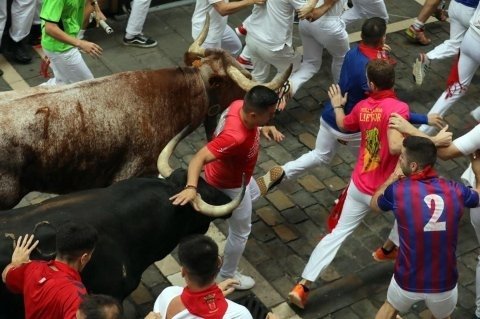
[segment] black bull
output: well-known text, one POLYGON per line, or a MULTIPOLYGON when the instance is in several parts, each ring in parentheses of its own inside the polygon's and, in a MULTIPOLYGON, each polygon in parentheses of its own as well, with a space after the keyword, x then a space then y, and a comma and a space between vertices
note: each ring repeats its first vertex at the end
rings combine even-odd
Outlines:
MULTIPOLYGON (((68 221, 81 221, 92 225, 99 231, 99 241, 90 262, 82 273, 82 279, 89 293, 100 293, 112 295, 121 300, 135 290, 139 283, 144 270, 154 262, 163 258, 173 250, 181 238, 193 234, 206 232, 212 218, 199 213, 190 206, 174 206, 169 202, 169 197, 181 190, 185 186, 186 176, 185 170, 177 170, 165 180, 157 178, 133 178, 122 181, 106 188, 83 191, 53 198, 36 205, 0 212, 0 267, 2 271, 10 261, 13 250, 13 239, 21 235, 35 233, 40 241, 39 248, 32 253, 32 259, 54 259, 55 243, 55 228, 68 221)), ((2 281, 0 288, 0 319, 22 318, 22 306, 20 297, 9 293, 2 281)), ((230 202, 230 198, 200 179, 198 190, 205 202, 220 205, 230 202)))

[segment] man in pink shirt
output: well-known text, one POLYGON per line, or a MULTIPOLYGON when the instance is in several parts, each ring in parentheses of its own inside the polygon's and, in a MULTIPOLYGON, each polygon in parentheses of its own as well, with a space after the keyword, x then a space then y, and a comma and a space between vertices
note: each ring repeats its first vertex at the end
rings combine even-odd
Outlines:
POLYGON ((171 198, 174 205, 184 205, 194 200, 199 176, 203 167, 205 168, 205 178, 208 183, 218 188, 232 198, 240 193, 242 182, 242 177, 245 173, 245 180, 249 182, 243 199, 239 206, 233 211, 232 216, 228 219, 229 231, 224 253, 224 261, 218 277, 219 282, 231 277, 239 283, 234 287, 239 290, 252 288, 255 283, 253 278, 242 274, 237 271, 237 267, 244 250, 251 228, 252 201, 259 197, 258 187, 252 176, 258 156, 260 132, 266 137, 279 141, 285 137, 272 126, 261 126, 267 124, 275 114, 278 96, 274 91, 264 86, 259 85, 252 88, 245 96, 244 100, 234 101, 222 115, 216 129, 213 140, 196 153, 189 164, 187 182, 185 189, 171 198))
POLYGON ((322 271, 331 263, 342 243, 356 228, 370 209, 370 200, 375 191, 390 175, 395 169, 402 146, 403 136, 397 130, 388 128, 389 118, 392 113, 397 113, 407 119, 409 115, 409 108, 407 104, 397 99, 396 95, 393 89, 395 78, 394 66, 384 60, 375 59, 370 61, 367 66, 367 73, 368 85, 371 93, 369 97, 356 104, 350 114, 345 115, 343 108, 347 100, 347 95, 343 96, 339 86, 335 84, 331 86, 328 93, 335 112, 336 122, 339 128, 344 131, 361 131, 361 142, 357 164, 354 169, 348 189, 341 216, 336 227, 317 244, 303 272, 301 281, 295 286, 289 294, 289 301, 303 309, 306 303, 310 284, 315 281, 322 271))

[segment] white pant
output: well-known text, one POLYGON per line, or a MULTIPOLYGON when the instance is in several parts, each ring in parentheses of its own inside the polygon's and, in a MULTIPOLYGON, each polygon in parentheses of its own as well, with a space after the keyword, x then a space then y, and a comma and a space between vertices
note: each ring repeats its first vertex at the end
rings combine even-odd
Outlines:
POLYGON ((339 248, 346 238, 356 229, 370 209, 370 201, 372 196, 360 192, 352 181, 351 181, 348 187, 347 195, 344 204, 340 218, 336 226, 331 233, 327 234, 317 245, 312 253, 306 266, 302 274, 302 278, 312 282, 316 280, 321 272, 332 262, 339 248))
MULTIPOLYGON (((38 0, 14 0, 12 4, 11 9, 12 22, 9 33, 12 40, 18 42, 25 38, 30 32, 30 31, 38 4, 38 0)), ((7 0, 0 0, 0 40, 3 35, 5 24, 7 17, 7 0)))
POLYGON ((350 149, 353 155, 357 155, 361 140, 361 132, 351 134, 343 133, 334 129, 321 118, 319 130, 317 134, 315 148, 297 159, 289 162, 282 166, 284 170, 286 179, 294 179, 307 170, 322 165, 329 164, 335 155, 338 148, 341 144, 339 141, 346 142, 350 149))
POLYGON ((268 49, 259 41, 252 37, 247 32, 246 41, 246 45, 247 45, 251 56, 254 69, 253 68, 252 75, 253 79, 261 83, 267 82, 270 72, 270 68, 272 65, 277 69, 277 73, 283 73, 288 68, 290 64, 294 63, 294 71, 297 70, 300 63, 301 57, 292 47, 285 45, 283 49, 278 51, 272 51, 268 49))
POLYGON ((221 48, 235 55, 239 54, 242 48, 242 44, 239 38, 235 32, 231 27, 227 25, 221 39, 219 41, 214 43, 210 42, 204 42, 202 45, 203 48, 221 48))
POLYGON ((427 53, 428 59, 441 59, 455 56, 457 54, 465 34, 469 26, 469 22, 476 8, 472 8, 452 0, 449 5, 448 12, 450 24, 450 38, 427 53))
POLYGON ((387 300, 394 308, 400 312, 407 312, 414 303, 424 300, 427 307, 435 318, 448 318, 453 312, 457 303, 458 297, 458 290, 456 285, 454 289, 449 291, 438 293, 424 293, 410 292, 402 289, 395 280, 393 276, 389 286, 387 294, 387 300))
MULTIPOLYGON (((238 207, 232 212, 232 216, 227 220, 229 228, 224 254, 223 264, 219 274, 224 278, 229 278, 233 277, 234 273, 237 268, 242 255, 251 230, 251 225, 252 203, 254 201, 259 197, 260 193, 257 183, 252 177, 247 187, 242 201, 238 207)), ((236 188, 232 189, 221 189, 221 191, 231 198, 233 198, 238 195, 241 190, 240 188, 236 188)))
POLYGON ((343 19, 347 26, 357 20, 375 17, 383 18, 387 23, 389 18, 386 6, 383 0, 352 0, 353 7, 347 10, 342 14, 341 18, 343 19))
MULTIPOLYGON (((470 84, 474 75, 480 64, 480 50, 478 49, 480 46, 480 36, 473 30, 469 29, 466 33, 460 48, 460 55, 458 65, 459 81, 450 86, 445 90, 429 112, 428 114, 437 113, 444 115, 452 105, 464 95, 470 84)), ((421 125, 420 130, 428 134, 432 134, 435 129, 427 125, 421 125)))
POLYGON ((146 17, 150 6, 151 0, 132 0, 131 11, 128 21, 126 29, 126 34, 129 38, 133 37, 142 33, 143 28, 146 17))
POLYGON ((93 75, 81 56, 81 54, 77 48, 73 48, 64 52, 51 52, 43 49, 46 55, 50 60, 50 66, 53 71, 54 77, 45 83, 48 85, 54 85, 69 84, 85 80, 94 79, 93 75))
POLYGON ((322 63, 322 55, 324 47, 329 52, 332 57, 332 63, 331 68, 333 83, 338 83, 341 69, 345 55, 349 48, 348 34, 345 29, 345 23, 338 17, 323 17, 313 22, 309 22, 303 19, 299 23, 300 34, 303 46, 303 61, 299 69, 289 78, 292 86, 292 93, 295 94, 302 84, 308 80, 319 71, 322 63))

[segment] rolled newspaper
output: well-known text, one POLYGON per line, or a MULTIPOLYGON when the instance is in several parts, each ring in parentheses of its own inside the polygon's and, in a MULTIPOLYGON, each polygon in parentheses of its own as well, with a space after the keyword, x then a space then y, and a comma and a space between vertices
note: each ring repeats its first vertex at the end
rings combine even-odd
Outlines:
POLYGON ((104 21, 106 20, 101 20, 100 19, 99 24, 107 34, 110 34, 114 32, 114 30, 104 21))

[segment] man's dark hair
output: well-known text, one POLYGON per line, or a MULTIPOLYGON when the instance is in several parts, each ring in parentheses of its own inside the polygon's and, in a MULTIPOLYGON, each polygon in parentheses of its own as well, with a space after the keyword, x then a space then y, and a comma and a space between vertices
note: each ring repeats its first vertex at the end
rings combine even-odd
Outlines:
POLYGON ((379 17, 374 17, 368 19, 363 23, 361 31, 361 36, 363 43, 369 46, 377 47, 381 44, 386 33, 386 29, 387 25, 385 20, 379 17))
POLYGON ((273 90, 265 86, 261 85, 257 85, 250 89, 246 94, 244 98, 244 110, 247 112, 259 112, 261 113, 267 111, 272 105, 276 105, 278 101, 278 94, 273 90))
POLYGON ((386 60, 379 59, 375 59, 369 61, 367 65, 367 74, 368 80, 374 83, 376 87, 380 90, 385 90, 393 88, 395 81, 395 73, 394 66, 386 60))
POLYGON ((79 307, 80 312, 84 315, 86 319, 119 319, 123 318, 123 309, 118 300, 110 296, 104 295, 87 295, 81 303, 79 307))
POLYGON ((98 237, 98 233, 96 229, 90 225, 82 223, 67 222, 59 227, 56 237, 56 244, 57 256, 69 262, 72 262, 83 254, 91 252, 95 247, 98 237))
POLYGON ((185 268, 189 275, 189 278, 200 286, 204 286, 213 281, 219 269, 218 258, 218 246, 210 237, 203 235, 194 235, 186 238, 180 242, 178 250, 179 262, 185 268))
POLYGON ((418 165, 421 170, 427 166, 434 166, 437 156, 437 149, 434 143, 429 139, 424 137, 416 136, 407 136, 403 141, 403 145, 406 149, 406 154, 408 162, 416 162, 418 165))

